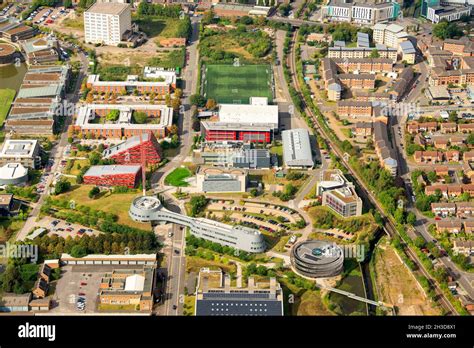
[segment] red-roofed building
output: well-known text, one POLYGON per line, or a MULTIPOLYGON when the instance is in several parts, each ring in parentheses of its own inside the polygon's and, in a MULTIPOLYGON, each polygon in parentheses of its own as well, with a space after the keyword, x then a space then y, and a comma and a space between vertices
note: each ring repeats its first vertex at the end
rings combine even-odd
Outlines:
POLYGON ((149 132, 142 135, 140 140, 140 136, 135 136, 128 139, 124 142, 118 145, 111 147, 103 151, 103 159, 113 159, 118 164, 142 164, 142 152, 146 165, 159 163, 161 159, 161 150, 157 140, 153 133, 149 132))
POLYGON ((83 179, 85 184, 110 187, 117 186, 124 186, 130 188, 135 188, 140 178, 141 170, 141 166, 137 165, 106 165, 102 166, 92 166, 84 175, 83 179))

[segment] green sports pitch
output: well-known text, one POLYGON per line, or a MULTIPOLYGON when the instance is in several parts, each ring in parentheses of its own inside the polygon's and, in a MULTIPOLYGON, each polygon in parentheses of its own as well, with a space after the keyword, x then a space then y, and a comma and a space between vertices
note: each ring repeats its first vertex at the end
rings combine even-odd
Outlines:
POLYGON ((204 72, 204 82, 203 89, 205 97, 214 99, 219 103, 242 104, 249 104, 249 97, 267 97, 270 103, 273 99, 272 84, 272 71, 270 65, 243 65, 239 66, 229 65, 206 65, 204 72))

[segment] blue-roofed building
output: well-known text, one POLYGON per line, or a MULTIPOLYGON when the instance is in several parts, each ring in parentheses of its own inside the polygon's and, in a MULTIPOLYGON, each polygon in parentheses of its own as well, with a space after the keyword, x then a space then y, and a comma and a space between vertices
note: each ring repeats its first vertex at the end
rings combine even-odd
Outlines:
POLYGON ((237 287, 231 287, 230 275, 224 275, 222 271, 204 268, 200 270, 196 295, 195 316, 284 316, 283 303, 283 293, 279 283, 277 283, 275 278, 270 278, 268 282, 263 282, 255 283, 254 278, 248 277, 248 286, 244 289, 238 282, 237 287))

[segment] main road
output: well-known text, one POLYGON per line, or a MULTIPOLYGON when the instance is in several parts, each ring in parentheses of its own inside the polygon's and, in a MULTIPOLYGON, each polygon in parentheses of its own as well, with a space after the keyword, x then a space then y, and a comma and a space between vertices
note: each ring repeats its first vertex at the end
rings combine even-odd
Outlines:
MULTIPOLYGON (((196 68, 198 64, 199 22, 198 18, 192 17, 192 34, 187 47, 186 63, 182 75, 183 91, 182 108, 184 112, 180 112, 179 124, 180 142, 179 154, 153 174, 151 179, 154 192, 159 193, 169 200, 176 202, 175 210, 185 215, 184 206, 175 200, 173 196, 166 193, 163 189, 164 179, 169 172, 182 165, 190 153, 193 139, 192 118, 192 113, 190 100, 190 96, 196 92, 198 75, 198 71, 196 68)), ((172 225, 173 232, 171 237, 170 246, 165 254, 167 257, 167 280, 165 286, 166 292, 164 308, 158 313, 168 315, 179 315, 183 313, 184 295, 185 273, 185 258, 184 254, 185 244, 185 230, 176 225, 172 225)))
MULTIPOLYGON (((315 127, 323 138, 330 144, 330 147, 339 158, 341 162, 355 179, 361 189, 362 197, 365 201, 369 202, 378 210, 382 217, 384 222, 383 228, 385 233, 392 237, 399 234, 390 218, 385 214, 382 206, 375 197, 373 192, 369 189, 358 173, 354 171, 339 148, 331 139, 326 132, 324 128, 319 125, 319 121, 307 104, 302 96, 302 91, 297 77, 296 68, 296 47, 295 42, 297 35, 297 31, 295 31, 292 37, 291 44, 291 51, 289 57, 288 62, 292 76, 292 82, 295 88, 300 94, 303 104, 304 112, 312 118, 315 127)), ((457 314, 457 312, 450 302, 446 298, 444 294, 437 283, 426 270, 414 251, 404 241, 402 235, 400 238, 406 249, 408 257, 414 261, 422 275, 426 277, 433 286, 435 292, 440 302, 447 311, 453 314, 457 314)))
MULTIPOLYGON (((398 160, 400 175, 404 180, 407 199, 407 211, 414 213, 417 218, 414 228, 417 234, 423 238, 428 243, 435 243, 435 239, 429 232, 427 228, 430 222, 430 221, 419 212, 414 205, 412 199, 413 193, 410 186, 407 183, 409 182, 411 169, 406 158, 405 153, 406 143, 404 146, 402 136, 393 136, 396 151, 398 155, 398 160)), ((474 298, 474 274, 461 270, 448 256, 443 256, 438 258, 448 271, 448 272, 470 296, 472 298, 474 298)), ((406 128, 406 114, 404 117, 392 123, 392 134, 395 134, 400 131, 403 135, 406 128), (396 126, 400 124, 400 129, 396 126)), ((419 95, 418 96, 415 89, 411 91, 407 98, 408 101, 416 101, 419 95)), ((426 78, 427 74, 422 72, 423 82, 426 78)))

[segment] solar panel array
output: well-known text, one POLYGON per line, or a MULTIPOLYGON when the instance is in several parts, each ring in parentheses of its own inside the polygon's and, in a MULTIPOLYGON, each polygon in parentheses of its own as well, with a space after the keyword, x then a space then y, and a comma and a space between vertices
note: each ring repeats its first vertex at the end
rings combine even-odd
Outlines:
POLYGON ((196 316, 283 316, 282 302, 275 300, 265 300, 261 301, 257 300, 252 300, 238 301, 227 299, 219 299, 205 299, 197 301, 196 310, 196 316))

